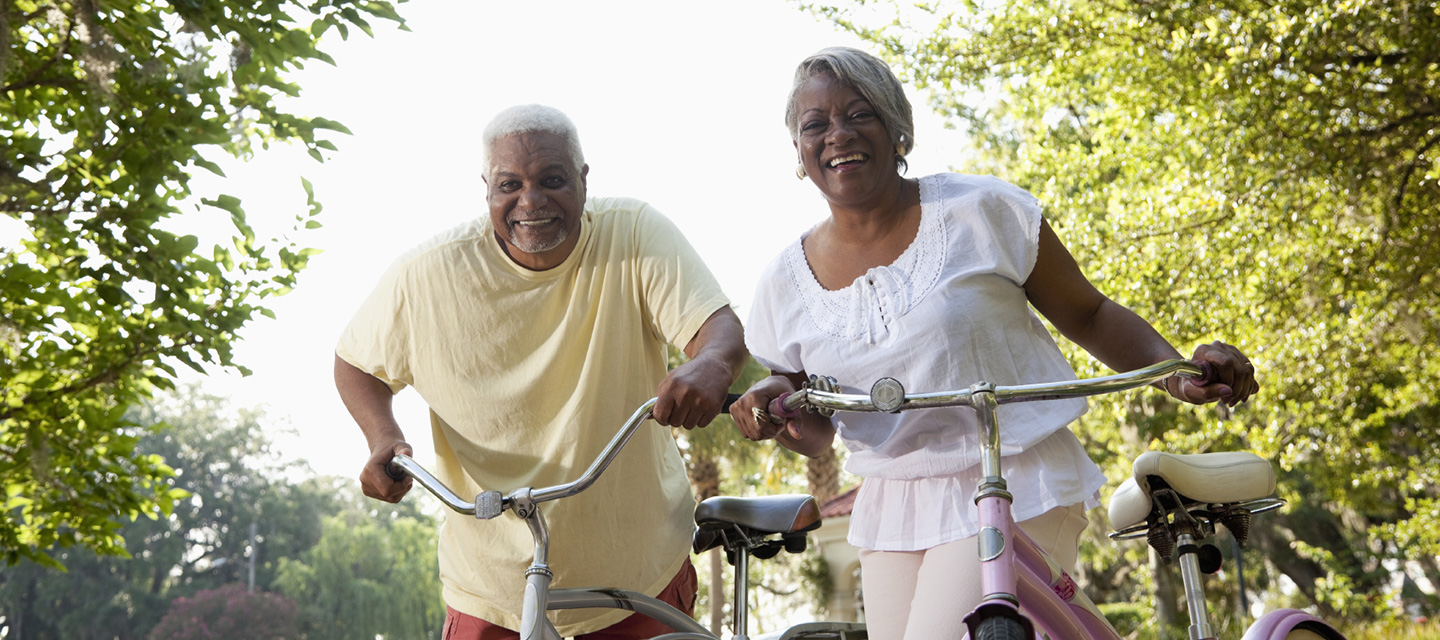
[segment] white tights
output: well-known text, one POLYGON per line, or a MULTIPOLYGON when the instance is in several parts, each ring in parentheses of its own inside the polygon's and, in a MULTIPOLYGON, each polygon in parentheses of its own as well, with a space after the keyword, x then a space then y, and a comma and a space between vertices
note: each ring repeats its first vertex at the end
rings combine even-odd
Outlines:
MULTIPOLYGON (((860 550, 862 586, 868 637, 874 640, 959 640, 967 635, 963 619, 981 601, 980 566, 976 536, 920 551, 890 551, 860 550)), ((1067 572, 1073 574, 1078 554, 1079 537, 1087 523, 1082 504, 1058 507, 1018 525, 1067 572)))

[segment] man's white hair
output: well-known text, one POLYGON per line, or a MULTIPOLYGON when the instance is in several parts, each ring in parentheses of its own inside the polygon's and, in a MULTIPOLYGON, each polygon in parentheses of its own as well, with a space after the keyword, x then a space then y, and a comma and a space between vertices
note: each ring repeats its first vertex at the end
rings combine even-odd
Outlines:
POLYGON ((482 161, 483 171, 488 175, 491 159, 491 148, 496 140, 510 135, 534 132, 548 132, 561 137, 564 141, 578 173, 584 165, 584 159, 575 125, 564 113, 552 107, 536 104, 511 106, 497 114, 484 129, 482 136, 482 161))

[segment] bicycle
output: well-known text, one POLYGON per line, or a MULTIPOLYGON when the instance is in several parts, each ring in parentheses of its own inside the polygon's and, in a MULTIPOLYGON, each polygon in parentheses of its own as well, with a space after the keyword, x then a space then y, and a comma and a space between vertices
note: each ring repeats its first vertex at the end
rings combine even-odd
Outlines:
MULTIPOLYGON (((835 379, 813 375, 803 389, 775 398, 768 407, 771 416, 797 418, 801 409, 832 415, 834 411, 893 412, 964 405, 975 409, 980 427, 982 480, 975 498, 979 513, 982 602, 964 619, 973 640, 1013 640, 1036 638, 1036 627, 1050 638, 1070 640, 1118 640, 1119 636, 1073 581, 1012 521, 1011 497, 1001 471, 1000 428, 996 410, 999 404, 1090 396, 1133 389, 1177 375, 1193 379, 1213 379, 1213 371, 1187 360, 1168 360, 1132 372, 1074 381, 1007 386, 980 382, 964 390, 910 394, 893 378, 880 378, 866 395, 839 393, 835 379)), ((1219 569, 1220 551, 1197 542, 1214 535, 1216 522, 1225 525, 1243 546, 1251 515, 1283 506, 1283 500, 1268 497, 1275 489, 1274 473, 1267 461, 1249 452, 1232 452, 1182 455, 1148 452, 1135 460, 1133 477, 1126 480, 1111 499, 1110 516, 1115 540, 1145 536, 1166 561, 1177 552, 1190 616, 1190 640, 1216 639, 1206 608, 1201 573, 1219 569)), ((1248 628, 1243 640, 1314 638, 1344 640, 1344 636, 1324 621, 1300 610, 1284 609, 1267 613, 1248 628)))
MULTIPOLYGON (((583 608, 610 608, 634 611, 666 624, 675 632, 657 636, 651 640, 720 640, 718 636, 669 604, 638 592, 604 587, 550 589, 553 574, 548 561, 550 538, 539 504, 576 495, 591 486, 611 464, 641 425, 650 417, 656 398, 642 404, 579 477, 568 483, 544 488, 522 487, 505 494, 497 490, 483 491, 470 501, 458 495, 409 456, 396 455, 386 470, 397 481, 408 475, 452 510, 481 519, 493 519, 508 510, 526 521, 535 543, 533 560, 526 572, 519 633, 522 640, 561 640, 544 611, 583 608)), ((732 640, 747 640, 749 558, 768 559, 783 551, 800 554, 806 548, 806 532, 820 527, 820 510, 812 496, 799 494, 755 497, 714 497, 701 502, 695 510, 696 529, 691 549, 698 554, 720 546, 735 569, 732 640)), ((866 636, 863 623, 817 622, 797 625, 784 632, 783 640, 864 640, 866 636)), ((737 396, 727 398, 726 408, 737 396)))

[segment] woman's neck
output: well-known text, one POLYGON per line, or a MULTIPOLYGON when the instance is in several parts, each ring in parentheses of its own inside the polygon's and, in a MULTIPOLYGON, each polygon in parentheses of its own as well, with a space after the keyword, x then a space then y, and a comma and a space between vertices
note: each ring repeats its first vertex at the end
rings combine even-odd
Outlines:
POLYGON ((813 275, 823 288, 833 291, 844 288, 869 269, 892 264, 914 241, 920 225, 921 211, 918 181, 899 179, 893 194, 886 205, 861 208, 838 207, 832 202, 832 215, 803 240, 802 246, 813 275))
POLYGON ((833 240, 842 244, 869 244, 884 239, 898 229, 906 227, 909 216, 915 212, 920 200, 918 181, 906 179, 896 174, 895 179, 869 202, 852 204, 830 202, 831 217, 823 226, 829 227, 829 233, 834 235, 833 240))

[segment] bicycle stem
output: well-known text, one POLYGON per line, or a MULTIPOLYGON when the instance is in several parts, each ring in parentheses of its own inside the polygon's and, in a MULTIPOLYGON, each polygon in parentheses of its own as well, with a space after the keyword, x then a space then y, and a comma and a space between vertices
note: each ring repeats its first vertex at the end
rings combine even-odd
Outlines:
POLYGON ((981 459, 982 481, 975 497, 977 504, 983 497, 996 496, 1012 503, 1013 498, 1001 473, 1001 454, 1000 437, 996 412, 998 404, 994 387, 985 381, 972 386, 969 393, 970 404, 975 410, 981 433, 982 455, 981 459))
POLYGON ((1014 560, 1015 548, 1008 539, 1014 528, 1010 507, 1013 497, 1002 474, 998 420, 996 415, 997 401, 994 386, 986 382, 978 382, 969 389, 968 402, 975 411, 980 432, 982 478, 974 498, 982 526, 977 536, 977 547, 981 564, 981 581, 986 594, 985 603, 1004 603, 1008 606, 1018 607, 1018 576, 1014 560))
POLYGON ((549 626, 543 614, 548 610, 548 599, 553 573, 548 566, 549 534, 543 515, 534 500, 529 489, 521 489, 511 494, 509 500, 516 515, 524 519, 531 532, 534 543, 534 557, 531 565, 526 572, 526 585, 523 597, 522 617, 520 633, 523 640, 548 640, 545 633, 549 626))

